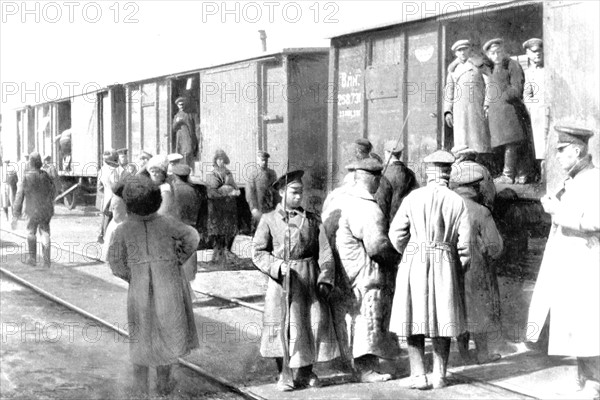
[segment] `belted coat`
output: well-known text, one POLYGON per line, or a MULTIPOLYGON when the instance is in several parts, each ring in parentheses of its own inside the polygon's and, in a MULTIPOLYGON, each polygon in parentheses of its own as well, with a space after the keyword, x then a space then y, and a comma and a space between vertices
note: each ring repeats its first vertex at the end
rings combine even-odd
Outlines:
POLYGON ((466 317, 463 286, 463 277, 469 266, 471 229, 466 204, 462 198, 447 187, 446 180, 431 181, 424 187, 415 190, 406 197, 390 226, 389 237, 396 250, 403 255, 398 271, 390 328, 400 336, 408 336, 422 334, 428 337, 453 337, 465 332, 466 317))

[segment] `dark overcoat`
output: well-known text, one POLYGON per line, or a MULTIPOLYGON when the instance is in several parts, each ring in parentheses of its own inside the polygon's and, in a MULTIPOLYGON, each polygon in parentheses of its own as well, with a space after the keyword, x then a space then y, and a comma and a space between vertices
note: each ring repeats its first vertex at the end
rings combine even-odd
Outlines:
POLYGON ((507 57, 499 64, 493 66, 486 88, 486 95, 485 104, 489 106, 488 115, 492 147, 496 147, 525 140, 529 118, 523 100, 523 94, 525 78, 523 70, 519 63, 507 57))
POLYGON ((208 202, 208 213, 207 230, 209 235, 233 237, 238 233, 237 198, 233 195, 238 189, 230 170, 225 167, 220 168, 214 165, 214 169, 206 175, 206 179, 208 202))
POLYGON ((263 357, 283 357, 283 349, 280 333, 282 318, 283 293, 281 267, 285 260, 284 254, 288 245, 286 238, 290 239, 288 264, 291 270, 290 293, 290 367, 297 368, 318 362, 332 360, 340 355, 328 304, 317 297, 317 286, 319 282, 334 286, 334 267, 330 248, 319 220, 314 214, 301 210, 289 218, 290 235, 285 234, 287 229, 285 213, 280 203, 274 211, 264 214, 259 223, 252 244, 252 257, 254 263, 268 278, 260 351, 263 357))
POLYGON ((132 363, 140 365, 153 366, 173 364, 180 357, 184 356, 199 345, 195 323, 189 284, 181 266, 197 248, 199 237, 194 229, 172 218, 154 213, 144 217, 132 214, 116 228, 109 247, 108 258, 113 274, 129 283, 127 308, 130 337, 130 354, 132 363))
POLYGON ((20 217, 22 213, 26 214, 31 221, 40 222, 45 222, 50 220, 54 214, 54 200, 56 193, 54 183, 50 177, 45 171, 38 169, 30 169, 25 171, 23 179, 18 184, 13 213, 15 216, 20 217), (25 209, 23 213, 23 204, 25 204, 25 209))
POLYGON ((278 202, 278 195, 271 185, 277 180, 277 176, 274 170, 267 168, 265 169, 259 168, 258 171, 249 178, 246 190, 246 199, 251 210, 256 209, 263 214, 273 210, 278 202))
POLYGON ((389 222, 393 219, 399 208, 404 198, 413 190, 419 187, 419 184, 413 171, 406 166, 402 161, 391 161, 385 173, 385 176, 390 183, 392 190, 391 202, 389 212, 386 216, 389 222))

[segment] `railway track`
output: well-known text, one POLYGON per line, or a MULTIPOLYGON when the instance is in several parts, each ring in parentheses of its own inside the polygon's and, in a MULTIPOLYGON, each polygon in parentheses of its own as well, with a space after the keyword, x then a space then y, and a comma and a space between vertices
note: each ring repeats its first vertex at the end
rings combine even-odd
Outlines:
MULTIPOLYGON (((127 330, 122 329, 115 325, 43 289, 0 266, 0 273, 22 286, 27 288, 33 291, 55 303, 67 308, 88 319, 117 333, 124 338, 129 338, 129 334, 127 330)), ((211 374, 203 368, 180 357, 177 363, 193 371, 201 377, 214 384, 228 391, 241 396, 246 399, 253 400, 264 400, 264 398, 236 385, 224 378, 211 374)), ((199 291, 194 292, 251 309, 259 312, 263 312, 262 308, 235 298, 230 298, 212 293, 199 291)), ((10 231, 0 229, 1 232, 10 234, 19 238, 26 239, 26 237, 10 231)), ((80 256, 100 262, 104 261, 86 256, 77 252, 80 256)))

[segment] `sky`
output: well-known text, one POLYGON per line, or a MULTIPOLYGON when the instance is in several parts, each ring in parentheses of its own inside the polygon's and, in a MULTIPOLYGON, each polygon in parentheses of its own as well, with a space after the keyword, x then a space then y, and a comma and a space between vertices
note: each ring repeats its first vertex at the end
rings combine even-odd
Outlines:
POLYGON ((203 1, 6 1, 2 0, 0 28, 0 81, 1 87, 0 112, 24 105, 49 101, 116 83, 122 83, 255 56, 262 52, 258 29, 266 30, 268 52, 297 47, 329 47, 329 37, 345 32, 457 10, 466 10, 491 2, 395 1, 203 1))

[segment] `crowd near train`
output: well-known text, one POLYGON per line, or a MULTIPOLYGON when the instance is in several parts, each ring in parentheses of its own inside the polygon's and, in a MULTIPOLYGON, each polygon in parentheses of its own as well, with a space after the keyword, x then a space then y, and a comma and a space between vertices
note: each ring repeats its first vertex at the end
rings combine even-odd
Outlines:
MULTIPOLYGON (((330 49, 288 49, 226 64, 108 87, 87 95, 17 109, 14 119, 14 160, 4 158, 3 207, 9 218, 28 217, 28 265, 50 267, 50 224, 56 199, 67 199, 70 206, 86 192, 94 192, 101 218, 97 240, 104 245, 102 256, 117 277, 129 282, 128 316, 141 340, 130 342, 135 388, 147 394, 149 367, 155 367, 158 392, 169 393, 171 364, 200 345, 193 317, 190 282, 197 273, 196 249, 212 248, 214 263, 236 264, 231 243, 240 232, 252 235, 252 263, 268 277, 260 355, 273 359, 279 375, 276 389, 286 391, 321 385, 312 365, 341 358, 340 366, 361 383, 389 381, 395 377, 379 370, 380 360, 397 358, 401 344, 407 348, 413 390, 441 389, 449 384, 446 374, 452 339, 465 364, 491 364, 502 357, 489 347, 489 337, 502 331, 501 301, 496 272, 511 258, 523 257, 531 232, 549 236, 529 310, 529 323, 541 328, 529 340, 548 354, 577 357, 577 389, 582 398, 597 398, 600 392, 599 175, 594 163, 598 153, 598 97, 589 117, 583 108, 571 119, 573 98, 557 92, 561 68, 578 68, 577 60, 566 64, 555 48, 572 40, 566 32, 558 33, 554 22, 561 10, 541 2, 500 4, 468 16, 471 30, 465 31, 465 16, 434 17, 349 33, 332 38, 330 49), (431 339, 433 359, 430 371, 425 362, 425 338, 431 339), (37 256, 36 232, 42 236, 42 257, 37 256)), ((586 96, 590 91, 573 80, 575 91, 571 96, 586 96)), ((586 11, 582 6, 573 5, 570 16, 586 11)))

